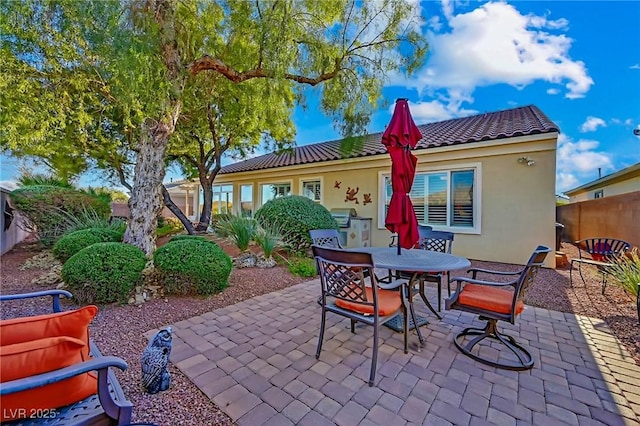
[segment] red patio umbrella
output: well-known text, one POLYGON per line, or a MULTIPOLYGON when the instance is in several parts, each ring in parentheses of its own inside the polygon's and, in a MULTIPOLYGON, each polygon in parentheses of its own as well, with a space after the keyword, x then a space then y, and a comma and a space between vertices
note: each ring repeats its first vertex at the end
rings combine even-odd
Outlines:
POLYGON ((402 253, 401 248, 412 248, 419 239, 418 223, 409 194, 414 180, 417 159, 412 153, 410 149, 415 147, 422 135, 412 119, 408 104, 407 99, 397 99, 394 112, 391 121, 382 136, 382 143, 386 146, 392 161, 391 179, 392 183, 392 195, 385 221, 386 228, 390 231, 398 234, 398 254, 402 253))

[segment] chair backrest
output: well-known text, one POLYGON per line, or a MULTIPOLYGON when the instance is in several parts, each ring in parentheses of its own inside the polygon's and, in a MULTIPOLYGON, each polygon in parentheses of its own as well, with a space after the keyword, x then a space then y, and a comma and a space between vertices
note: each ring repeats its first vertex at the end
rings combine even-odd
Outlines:
POLYGON ((594 260, 605 261, 610 257, 619 255, 630 249, 631 244, 623 240, 611 238, 589 238, 577 241, 577 244, 590 254, 594 260))
POLYGON ((512 312, 515 312, 517 302, 523 299, 529 286, 535 278, 541 266, 542 267, 547 256, 552 250, 548 247, 540 245, 533 252, 521 273, 519 278, 515 286, 515 292, 512 307, 512 312))
MULTIPOLYGON (((424 231, 430 231, 432 230, 432 226, 419 224, 418 226, 418 230, 421 236, 424 231)), ((391 241, 389 245, 389 247, 396 247, 397 245, 397 234, 392 234, 391 237, 391 241)))
POLYGON ((315 230, 311 230, 309 231, 312 242, 312 244, 318 246, 323 247, 338 248, 342 248, 340 241, 339 234, 337 230, 333 229, 317 229, 315 230))
POLYGON ((323 298, 328 296, 367 306, 376 307, 378 303, 377 284, 373 270, 374 266, 371 254, 313 245, 312 250, 319 270, 323 298), (368 281, 371 288, 372 298, 367 298, 366 286, 368 281))
POLYGON ((451 253, 452 246, 454 238, 454 233, 443 231, 437 231, 425 229, 419 229, 420 239, 416 244, 416 248, 447 253, 451 253))

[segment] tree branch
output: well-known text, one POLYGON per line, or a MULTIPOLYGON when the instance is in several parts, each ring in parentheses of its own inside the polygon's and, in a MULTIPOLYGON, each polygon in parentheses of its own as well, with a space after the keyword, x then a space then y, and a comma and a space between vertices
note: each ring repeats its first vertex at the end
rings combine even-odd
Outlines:
MULTIPOLYGON (((204 71, 215 71, 222 75, 234 83, 238 83, 255 78, 269 78, 273 76, 262 68, 258 68, 242 72, 239 72, 228 65, 218 58, 213 58, 209 55, 205 55, 188 65, 189 72, 194 75, 204 71)), ((321 74, 316 77, 309 77, 300 75, 285 73, 283 78, 302 84, 314 86, 335 77, 341 69, 340 66, 340 60, 336 59, 334 70, 330 72, 321 74)))

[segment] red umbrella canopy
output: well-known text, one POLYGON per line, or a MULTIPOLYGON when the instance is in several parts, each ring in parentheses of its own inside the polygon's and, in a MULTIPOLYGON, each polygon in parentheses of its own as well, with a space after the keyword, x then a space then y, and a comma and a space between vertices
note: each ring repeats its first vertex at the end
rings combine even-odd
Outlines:
POLYGON ((422 135, 412 118, 406 99, 397 99, 395 109, 391 121, 382 137, 382 143, 386 145, 392 161, 391 177, 392 181, 392 195, 385 221, 386 228, 390 231, 398 234, 399 247, 412 248, 419 239, 419 234, 417 220, 409 194, 414 180, 417 158, 410 152, 410 147, 415 147, 422 135))

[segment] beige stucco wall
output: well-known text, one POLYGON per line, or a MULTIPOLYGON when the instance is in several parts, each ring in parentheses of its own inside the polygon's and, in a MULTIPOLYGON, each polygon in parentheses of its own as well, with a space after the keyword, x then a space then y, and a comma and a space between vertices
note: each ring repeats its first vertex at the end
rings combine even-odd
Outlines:
POLYGON ((622 181, 614 182, 587 189, 584 191, 574 195, 570 196, 570 202, 573 203, 595 199, 595 192, 602 190, 603 192, 603 197, 614 196, 634 192, 640 190, 640 172, 638 176, 632 177, 622 181))
MULTIPOLYGON (((418 158, 417 171, 445 170, 454 168, 474 166, 478 169, 476 184, 481 188, 480 199, 476 200, 480 209, 480 228, 471 232, 457 229, 452 253, 473 259, 523 264, 539 243, 553 248, 555 244, 555 161, 557 134, 546 134, 543 138, 529 136, 425 150, 414 151, 418 158), (523 156, 528 157, 536 163, 531 167, 517 161, 523 156)), ((260 185, 264 183, 291 183, 292 194, 301 194, 301 181, 306 180, 322 180, 321 202, 327 209, 351 207, 355 208, 359 216, 373 218, 372 246, 387 246, 391 235, 383 226, 384 218, 379 215, 378 208, 380 174, 389 172, 391 164, 387 154, 373 157, 359 158, 250 172, 218 175, 214 183, 234 183, 234 206, 239 205, 239 184, 253 184, 254 211, 260 206, 260 185), (345 202, 347 187, 358 188, 358 205, 350 201, 345 202), (372 202, 364 205, 363 194, 370 194, 372 202), (334 188, 336 181, 340 182, 340 188, 334 188)), ((546 266, 555 267, 555 257, 550 255, 546 266)))

